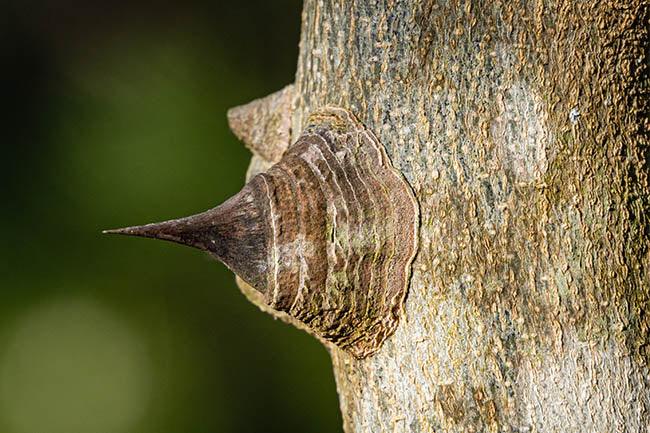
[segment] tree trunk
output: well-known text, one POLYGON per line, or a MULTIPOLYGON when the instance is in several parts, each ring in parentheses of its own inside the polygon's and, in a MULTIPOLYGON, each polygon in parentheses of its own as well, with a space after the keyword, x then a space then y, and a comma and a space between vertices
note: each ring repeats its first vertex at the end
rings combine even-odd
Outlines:
POLYGON ((327 104, 348 108, 378 137, 414 189, 421 211, 420 242, 405 308, 397 330, 376 355, 360 361, 333 347, 331 351, 346 432, 647 432, 650 421, 649 219, 647 116, 648 8, 644 1, 435 1, 425 0, 381 1, 305 0, 291 135, 295 141, 310 111, 327 104))

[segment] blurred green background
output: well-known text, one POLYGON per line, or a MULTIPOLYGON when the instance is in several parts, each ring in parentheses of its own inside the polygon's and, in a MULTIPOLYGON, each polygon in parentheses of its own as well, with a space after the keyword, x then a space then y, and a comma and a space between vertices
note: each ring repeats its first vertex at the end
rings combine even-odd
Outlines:
POLYGON ((101 229, 184 216, 210 208, 240 190, 250 154, 227 129, 226 108, 272 93, 293 80, 298 50, 301 3, 293 0, 147 2, 139 1, 3 0, 0 7, 0 47, 2 51, 2 132, 0 286, 0 433, 332 432, 342 431, 334 381, 327 353, 313 338, 258 311, 236 288, 232 273, 203 253, 172 244, 139 239, 101 236, 101 229))

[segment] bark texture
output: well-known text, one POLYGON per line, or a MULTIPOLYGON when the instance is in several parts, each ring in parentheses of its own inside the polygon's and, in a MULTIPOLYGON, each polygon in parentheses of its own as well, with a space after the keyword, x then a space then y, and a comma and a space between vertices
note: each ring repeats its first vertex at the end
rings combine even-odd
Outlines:
MULTIPOLYGON (((417 194, 421 216, 419 251, 413 266, 410 289, 397 331, 374 356, 360 361, 332 346, 331 350, 346 432, 647 432, 650 425, 649 183, 647 128, 648 6, 644 1, 555 1, 305 0, 292 125, 292 141, 298 137, 310 112, 330 104, 349 109, 381 140, 396 168, 402 171, 417 194)), ((253 172, 265 167, 260 161, 254 161, 253 172)))
POLYGON ((402 171, 414 188, 421 207, 420 247, 400 327, 376 356, 361 362, 336 349, 331 351, 347 432, 494 431, 584 432, 647 431, 650 421, 648 273, 648 176, 646 130, 647 5, 640 1, 484 1, 305 1, 301 45, 296 83, 297 101, 292 126, 294 140, 310 111, 327 103, 350 108, 380 139, 396 167, 402 171))

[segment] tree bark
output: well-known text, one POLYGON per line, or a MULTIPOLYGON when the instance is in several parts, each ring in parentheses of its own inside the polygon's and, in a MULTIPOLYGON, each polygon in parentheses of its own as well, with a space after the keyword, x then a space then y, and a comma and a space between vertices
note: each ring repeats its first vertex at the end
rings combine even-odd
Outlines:
POLYGON ((348 108, 380 139, 394 164, 413 186, 421 211, 420 241, 406 304, 397 330, 376 355, 361 361, 334 347, 330 347, 346 432, 646 432, 650 424, 649 243, 650 188, 648 182, 647 99, 648 6, 644 1, 437 1, 423 0, 383 1, 305 0, 292 125, 292 141, 298 137, 309 112, 328 104, 348 108))

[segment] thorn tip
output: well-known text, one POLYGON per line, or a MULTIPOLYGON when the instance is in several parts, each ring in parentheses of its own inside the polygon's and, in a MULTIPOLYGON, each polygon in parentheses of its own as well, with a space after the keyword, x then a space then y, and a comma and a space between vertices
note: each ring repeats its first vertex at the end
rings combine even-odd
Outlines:
POLYGON ((101 231, 102 234, 122 234, 122 233, 124 229, 106 229, 101 231))

